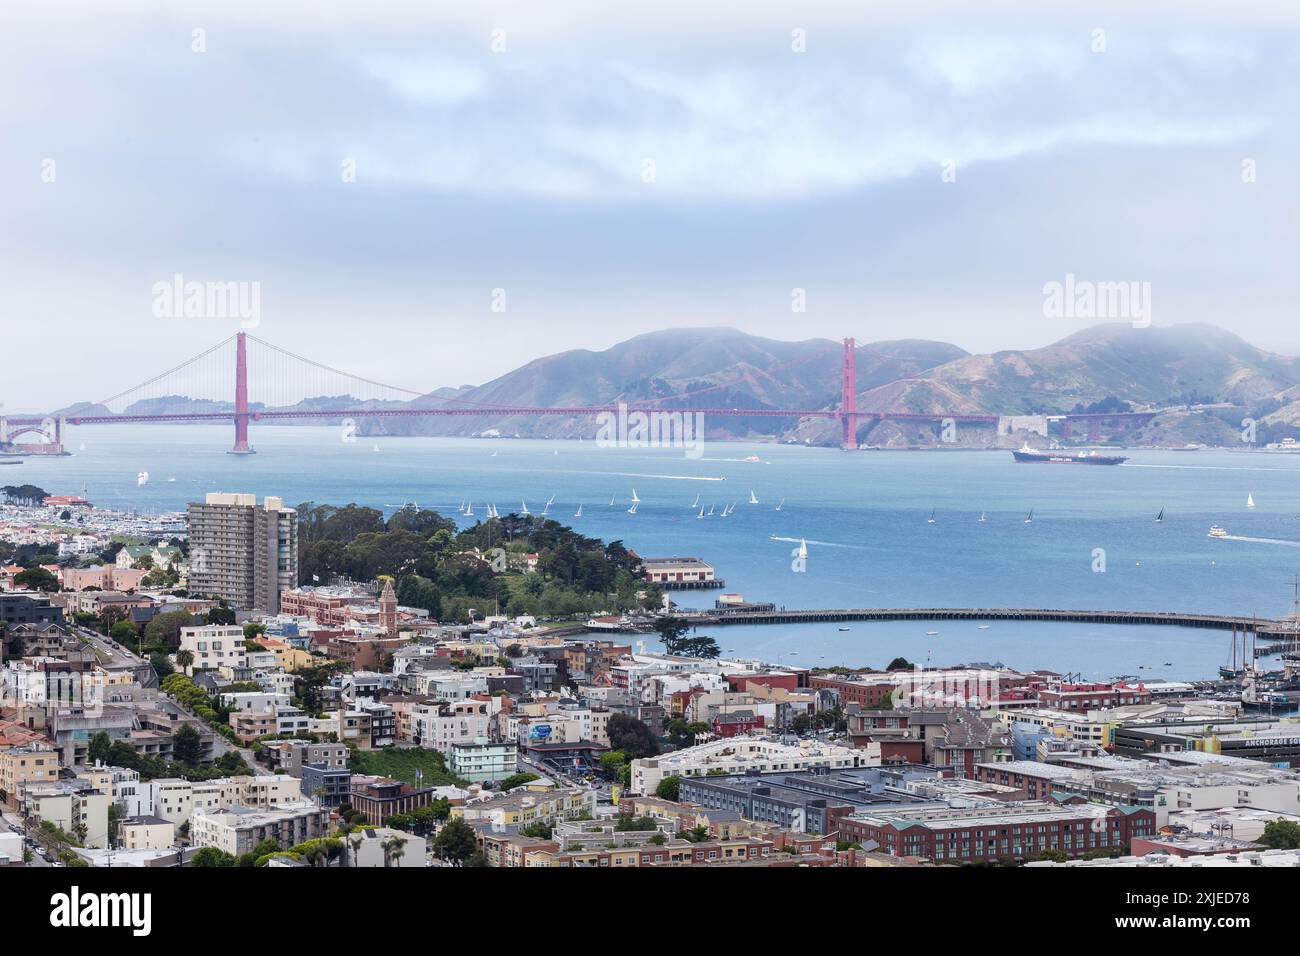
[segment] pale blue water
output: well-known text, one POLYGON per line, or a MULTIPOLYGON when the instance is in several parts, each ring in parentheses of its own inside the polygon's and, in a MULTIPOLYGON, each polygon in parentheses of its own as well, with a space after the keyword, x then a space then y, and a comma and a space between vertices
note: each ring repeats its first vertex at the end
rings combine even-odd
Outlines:
MULTIPOLYGON (((32 460, 4 472, 4 483, 32 482, 54 493, 85 493, 94 503, 150 511, 179 509, 211 490, 281 495, 287 502, 360 503, 391 511, 408 500, 452 514, 463 499, 517 511, 522 497, 535 512, 554 494, 551 516, 605 540, 618 538, 644 556, 695 555, 712 563, 732 591, 789 607, 988 606, 1184 610, 1276 616, 1290 612, 1291 580, 1300 567, 1300 456, 1218 452, 1130 451, 1131 463, 1117 467, 1018 466, 1008 452, 857 452, 757 444, 711 444, 697 461, 677 451, 596 448, 595 443, 415 438, 342 441, 337 428, 254 428, 255 457, 229 456, 230 427, 161 425, 69 428, 70 459, 32 460), (698 493, 705 508, 737 502, 733 516, 700 520, 689 507, 698 493), (808 541, 807 572, 793 573, 791 553, 800 537, 808 541), (1270 541, 1220 541, 1206 537, 1210 523, 1223 524, 1231 534, 1270 541), (1097 548, 1105 550, 1106 573, 1092 573, 1097 548), (638 515, 626 513, 633 487, 641 499, 638 515), (140 470, 152 476, 144 487, 135 485, 140 470), (751 488, 761 504, 746 504, 751 488), (585 517, 571 517, 581 501, 585 517)), ((1208 678, 1229 655, 1229 633, 1174 628, 998 623, 981 632, 973 622, 854 624, 848 633, 829 625, 718 628, 722 647, 798 663, 884 664, 897 654, 938 664, 988 660, 1103 676, 1123 673, 1182 679, 1208 678)), ((676 592, 683 605, 711 605, 718 591, 676 592)))

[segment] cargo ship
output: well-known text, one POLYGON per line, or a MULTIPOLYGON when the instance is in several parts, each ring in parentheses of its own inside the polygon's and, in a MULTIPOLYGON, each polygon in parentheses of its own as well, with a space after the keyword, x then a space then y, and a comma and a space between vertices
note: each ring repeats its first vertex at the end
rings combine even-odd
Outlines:
POLYGON ((1064 451, 1040 451, 1030 448, 1027 444, 1019 450, 1012 452, 1016 462, 1027 463, 1077 464, 1092 465, 1117 465, 1128 460, 1126 456, 1106 455, 1086 450, 1073 453, 1064 451))

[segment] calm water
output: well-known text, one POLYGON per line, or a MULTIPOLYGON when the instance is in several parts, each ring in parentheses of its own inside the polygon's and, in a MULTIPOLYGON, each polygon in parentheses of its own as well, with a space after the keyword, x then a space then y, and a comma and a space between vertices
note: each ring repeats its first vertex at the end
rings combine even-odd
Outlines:
MULTIPOLYGON (((535 513, 554 494, 550 515, 596 537, 621 540, 643 555, 696 555, 712 563, 732 591, 789 607, 999 606, 1207 611, 1274 616, 1290 612, 1291 580, 1300 567, 1300 456, 1214 452, 1132 451, 1130 463, 1115 468, 1016 465, 1009 452, 859 452, 754 444, 710 444, 701 460, 686 459, 680 451, 597 448, 594 443, 420 438, 340 440, 337 428, 254 428, 255 457, 230 457, 231 428, 213 426, 119 426, 69 428, 70 459, 32 460, 4 472, 5 483, 32 482, 54 493, 82 493, 97 504, 148 511, 172 510, 215 490, 281 495, 287 502, 362 503, 391 512, 408 500, 452 514, 463 499, 517 511, 523 498, 535 513), (697 496, 705 507, 737 503, 731 517, 700 520, 690 506, 697 496), (808 542, 806 572, 793 573, 791 552, 802 538, 808 542), (1213 522, 1250 541, 1212 540, 1205 533, 1213 522), (1105 573, 1094 573, 1094 548, 1105 550, 1105 573), (641 500, 637 515, 626 513, 633 487, 641 500), (151 474, 143 488, 135 482, 140 470, 151 474), (746 503, 752 488, 761 503, 746 503)), ((719 628, 722 647, 801 664, 826 662, 881 666, 897 654, 938 664, 978 661, 1045 667, 1099 677, 1125 673, 1184 679, 1210 677, 1229 654, 1229 634, 1175 628, 995 623, 983 632, 973 622, 853 624, 849 633, 830 625, 719 628)), ((717 592, 678 592, 681 604, 710 606, 717 592)))

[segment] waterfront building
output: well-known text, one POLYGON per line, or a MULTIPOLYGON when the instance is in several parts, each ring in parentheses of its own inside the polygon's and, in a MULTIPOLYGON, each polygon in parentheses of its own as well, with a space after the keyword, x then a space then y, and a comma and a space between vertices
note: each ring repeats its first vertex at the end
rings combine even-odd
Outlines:
POLYGON ((645 580, 649 583, 657 584, 667 589, 684 588, 700 588, 723 587, 726 583, 716 578, 713 566, 696 557, 666 557, 662 558, 642 558, 642 566, 645 580))

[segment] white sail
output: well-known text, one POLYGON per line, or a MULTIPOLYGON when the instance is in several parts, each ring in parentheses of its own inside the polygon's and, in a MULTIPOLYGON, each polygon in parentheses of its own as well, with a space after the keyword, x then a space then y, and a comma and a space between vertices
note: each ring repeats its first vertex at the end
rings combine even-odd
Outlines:
POLYGON ((1246 507, 1251 508, 1255 507, 1255 503, 1253 499, 1253 495, 1248 493, 1248 499, 1247 497, 1246 507))
POLYGON ((759 504, 758 500, 753 489, 751 489, 749 500, 748 504, 759 504))
POLYGON ((575 518, 579 518, 582 517, 582 505, 580 504, 577 509, 574 515, 575 518))
POLYGON ((636 503, 640 501, 639 497, 637 495, 635 488, 632 488, 631 502, 636 503))
POLYGON ((692 510, 700 506, 700 495, 697 494, 696 498, 691 506, 692 510))
POLYGON ((628 514, 636 514, 639 502, 633 502, 631 506, 628 510, 628 514))
POLYGON ((704 510, 702 506, 701 506, 698 513, 697 518, 704 518, 705 516, 704 510))
POLYGON ((806 559, 808 555, 808 551, 806 541, 801 537, 797 556, 802 559, 806 559))
POLYGON ((531 514, 526 504, 526 502, 521 499, 521 514, 526 516, 531 514))

